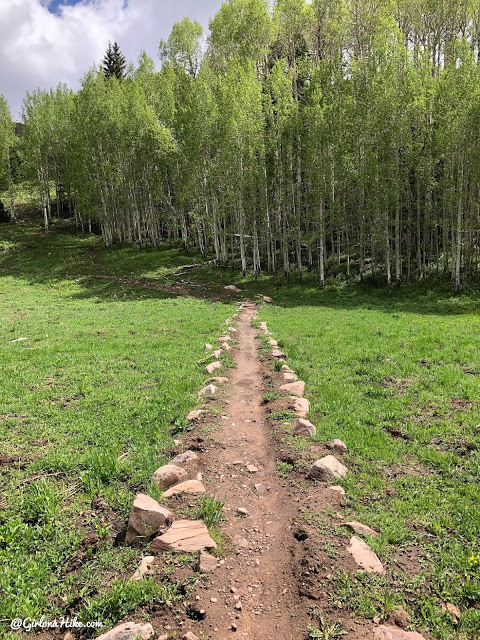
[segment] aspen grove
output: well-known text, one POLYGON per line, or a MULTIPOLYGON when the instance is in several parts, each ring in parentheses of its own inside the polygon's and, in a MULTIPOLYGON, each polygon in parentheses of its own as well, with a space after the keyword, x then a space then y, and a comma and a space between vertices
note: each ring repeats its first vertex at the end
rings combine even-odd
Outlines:
MULTIPOLYGON (((373 276, 391 284, 440 272, 450 274, 455 288, 478 271, 480 236, 480 5, 474 0, 277 0, 272 8, 268 0, 226 0, 211 22, 206 40, 199 24, 186 18, 175 25, 168 40, 159 43, 160 71, 143 52, 135 68, 130 67, 124 78, 106 78, 101 69, 89 70, 76 94, 62 84, 56 90, 28 93, 24 103, 20 154, 24 178, 37 185, 47 229, 52 217, 69 211, 79 226, 97 225, 107 245, 119 243, 157 246, 162 240, 177 241, 242 272, 315 272, 321 284, 337 275, 365 278, 373 276)), ((0 119, 0 158, 5 163, 12 140, 10 120, 5 113, 0 119)))

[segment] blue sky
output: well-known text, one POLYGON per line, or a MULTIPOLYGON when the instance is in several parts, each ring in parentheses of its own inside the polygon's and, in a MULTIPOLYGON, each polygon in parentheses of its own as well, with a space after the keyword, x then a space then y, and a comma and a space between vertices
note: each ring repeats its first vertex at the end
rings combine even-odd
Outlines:
POLYGON ((70 5, 72 6, 76 4, 82 0, 52 0, 52 1, 48 6, 49 11, 52 13, 57 13, 59 8, 60 7, 64 5, 70 5))
POLYGON ((116 40, 127 59, 134 63, 143 49, 158 63, 157 54, 160 39, 167 38, 174 23, 186 16, 199 21, 207 31, 209 20, 221 6, 222 0, 51 0, 0 0, 0 94, 4 95, 9 103, 14 118, 19 119, 22 104, 26 91, 51 88, 63 82, 75 89, 79 87, 80 80, 90 67, 101 62, 109 42, 116 40))
MULTIPOLYGON (((53 14, 59 14, 63 6, 73 6, 82 2, 82 1, 86 4, 88 4, 89 0, 50 0, 50 2, 47 0, 48 4, 47 5, 49 11, 53 14)), ((128 0, 124 0, 124 9, 128 4, 128 0)))

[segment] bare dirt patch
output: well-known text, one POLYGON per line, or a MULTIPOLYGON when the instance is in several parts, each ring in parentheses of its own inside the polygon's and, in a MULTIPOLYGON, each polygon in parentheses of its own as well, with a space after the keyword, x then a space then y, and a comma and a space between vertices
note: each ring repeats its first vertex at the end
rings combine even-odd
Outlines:
POLYGON ((392 388, 396 391, 396 395, 401 395, 405 393, 410 387, 414 383, 413 379, 405 378, 406 379, 398 378, 384 377, 380 383, 382 387, 387 388, 392 388))
POLYGON ((478 402, 463 398, 452 398, 451 403, 454 409, 458 411, 467 411, 472 408, 478 406, 478 402))
POLYGON ((392 564, 392 569, 401 571, 406 574, 414 576, 420 573, 423 568, 421 550, 415 546, 411 545, 405 548, 400 548, 395 555, 392 564))
POLYGON ((401 440, 409 441, 413 441, 413 437, 409 434, 397 428, 393 427, 386 427, 385 430, 386 431, 394 438, 403 439, 401 440))
POLYGON ((470 368, 467 367, 463 369, 463 370, 465 374, 475 376, 480 376, 480 371, 474 370, 470 368))
POLYGON ((50 400, 50 404, 58 406, 63 410, 67 410, 78 411, 77 405, 76 407, 77 402, 85 398, 84 394, 75 394, 71 396, 65 396, 55 397, 50 400))
POLYGON ((436 420, 443 419, 447 420, 453 417, 450 413, 442 412, 439 409, 431 400, 425 407, 420 408, 412 415, 407 416, 403 419, 403 423, 409 423, 422 425, 436 420))
POLYGON ((230 298, 232 296, 221 289, 214 292, 206 290, 205 285, 201 283, 190 281, 184 281, 180 284, 171 285, 152 281, 146 279, 130 278, 106 275, 90 276, 92 279, 113 282, 127 286, 136 286, 159 291, 173 295, 191 297, 199 299, 208 299, 212 301, 218 301, 230 298))

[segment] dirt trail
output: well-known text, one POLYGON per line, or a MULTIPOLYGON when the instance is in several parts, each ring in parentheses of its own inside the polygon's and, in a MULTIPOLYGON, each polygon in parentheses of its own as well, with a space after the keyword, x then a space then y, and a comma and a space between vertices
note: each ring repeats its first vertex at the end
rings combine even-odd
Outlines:
POLYGON ((221 420, 221 428, 217 442, 207 454, 210 469, 207 473, 208 491, 225 501, 224 511, 228 519, 223 528, 234 541, 235 550, 212 576, 208 589, 201 592, 199 604, 207 614, 202 626, 207 637, 222 640, 231 636, 258 640, 267 639, 297 640, 305 635, 307 623, 306 608, 298 594, 297 580, 293 572, 293 546, 298 543, 293 536, 293 528, 298 506, 287 492, 286 485, 276 472, 275 450, 268 432, 265 409, 262 405, 263 381, 256 336, 258 331, 250 325, 256 310, 255 304, 245 304, 239 318, 235 336, 239 347, 233 353, 237 368, 230 371, 226 401, 227 413, 221 420), (243 518, 237 514, 237 508, 247 509, 249 514, 243 518))

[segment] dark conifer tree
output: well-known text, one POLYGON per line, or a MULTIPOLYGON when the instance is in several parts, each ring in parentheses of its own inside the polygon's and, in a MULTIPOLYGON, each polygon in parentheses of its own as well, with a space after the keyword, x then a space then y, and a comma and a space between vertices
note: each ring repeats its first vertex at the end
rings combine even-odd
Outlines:
POLYGON ((110 42, 105 56, 103 60, 103 70, 106 78, 116 77, 118 80, 122 80, 125 76, 126 60, 122 54, 116 41, 112 44, 110 42))

